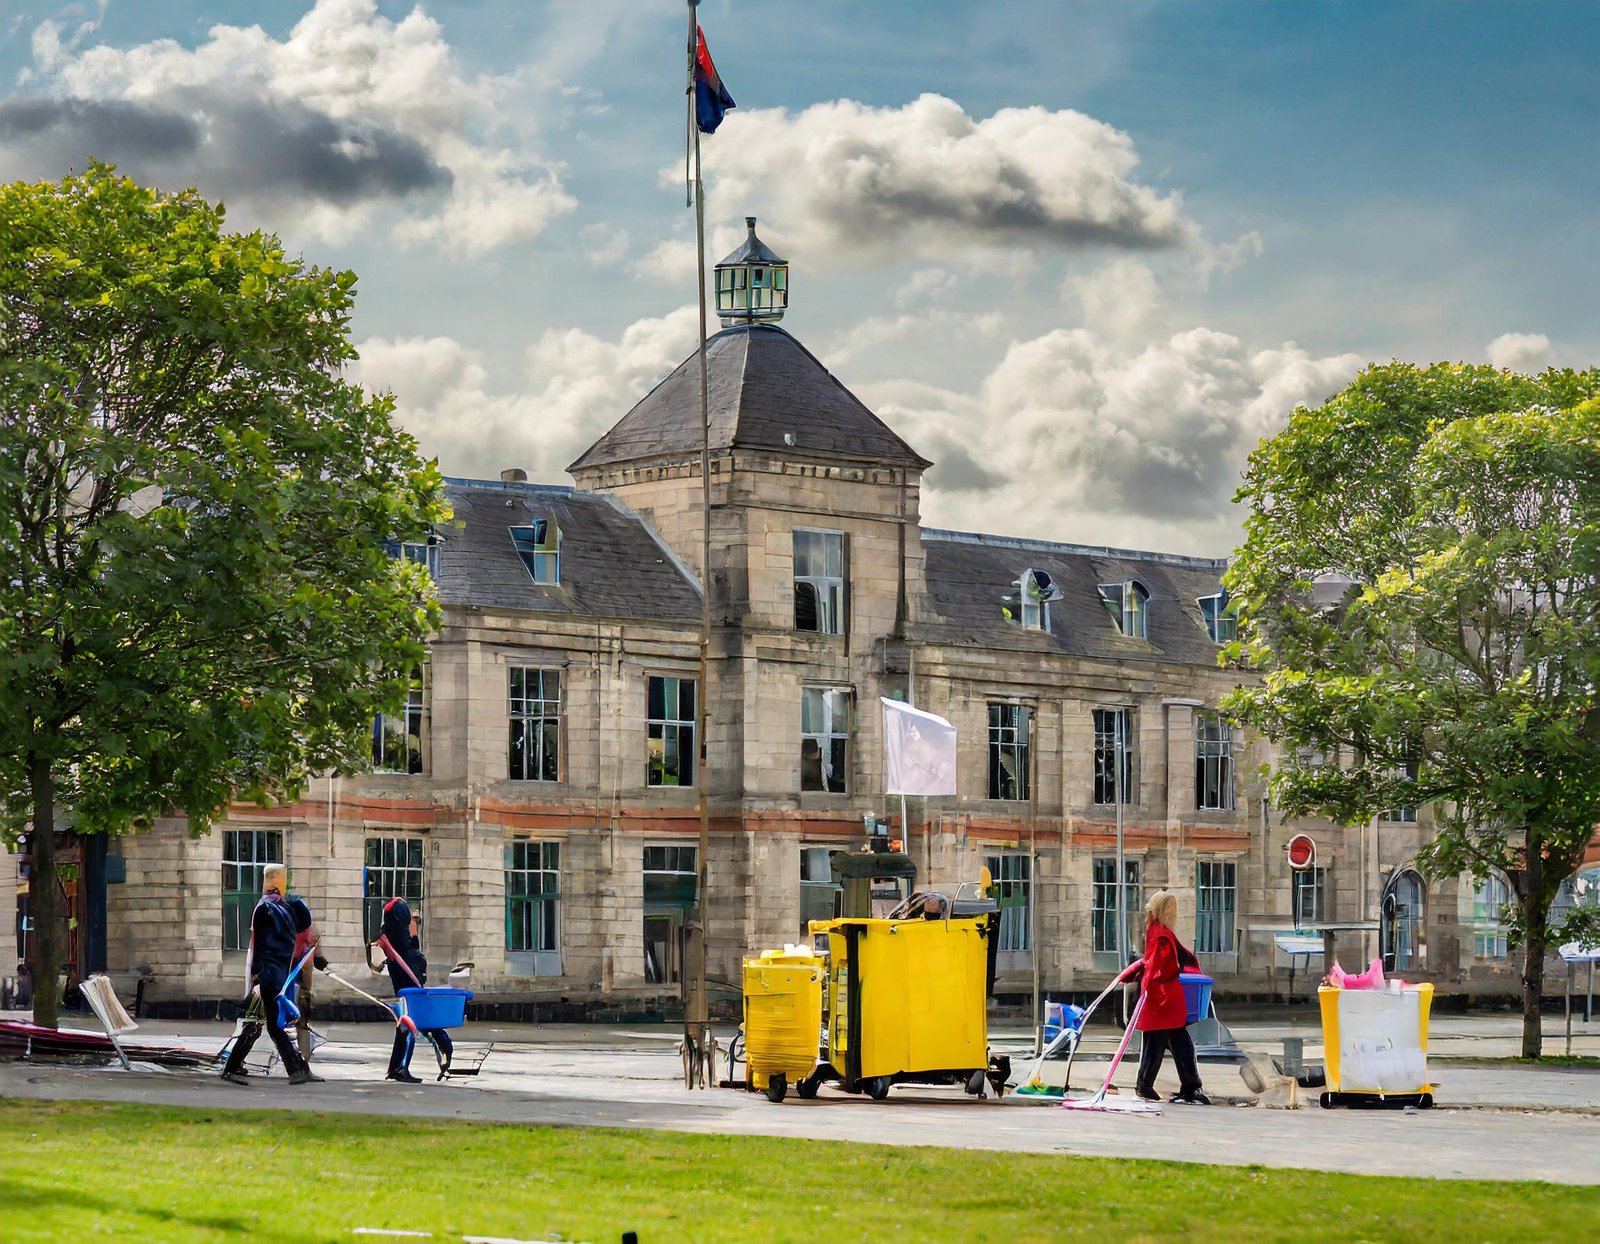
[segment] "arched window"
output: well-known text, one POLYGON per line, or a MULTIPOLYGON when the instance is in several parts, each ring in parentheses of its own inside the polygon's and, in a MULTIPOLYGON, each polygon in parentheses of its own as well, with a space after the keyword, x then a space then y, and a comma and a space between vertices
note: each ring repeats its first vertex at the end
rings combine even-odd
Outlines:
POLYGON ((1380 927, 1380 948, 1386 972, 1420 968, 1422 959, 1421 937, 1425 918, 1425 885, 1419 874, 1410 868, 1398 874, 1389 884, 1382 899, 1380 927))

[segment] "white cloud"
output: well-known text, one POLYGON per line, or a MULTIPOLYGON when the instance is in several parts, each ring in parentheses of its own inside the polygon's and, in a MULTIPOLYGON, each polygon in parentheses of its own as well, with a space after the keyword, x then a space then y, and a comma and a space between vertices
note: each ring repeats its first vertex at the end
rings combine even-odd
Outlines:
POLYGON ((579 235, 586 261, 597 268, 611 267, 617 265, 627 256, 631 240, 628 232, 604 222, 596 222, 582 227, 579 235))
MULTIPOLYGON (((1079 112, 1035 107, 1005 109, 978 121, 949 99, 929 93, 902 107, 873 107, 847 100, 817 104, 794 115, 784 110, 738 110, 704 147, 708 175, 718 199, 771 216, 775 229, 795 250, 867 262, 983 260, 996 252, 1101 245, 1138 251, 1194 245, 1199 231, 1182 213, 1180 195, 1161 193, 1132 179, 1139 160, 1128 135, 1079 112)), ((681 176, 681 168, 663 171, 663 181, 681 176)))
POLYGON ((1085 325, 1114 339, 1121 340, 1131 339, 1149 324, 1161 304, 1161 295, 1156 275, 1148 265, 1135 258, 1124 256, 1113 260, 1088 273, 1068 275, 1063 286, 1063 293, 1080 304, 1085 325))
POLYGON ((1546 335, 1509 332, 1496 337, 1486 345, 1485 352, 1491 364, 1497 368, 1523 371, 1540 368, 1549 363, 1551 342, 1546 335))
POLYGON ((936 463, 924 484, 923 514, 931 524, 1066 541, 1219 554, 1238 542, 1238 518, 1230 504, 1248 453, 1262 437, 1279 429, 1297 402, 1320 402, 1356 373, 1361 363, 1355 354, 1316 358, 1293 343, 1254 351, 1229 334, 1196 328, 1147 345, 1120 345, 1086 329, 1062 329, 1013 344, 974 396, 942 390, 921 382, 894 381, 861 386, 861 395, 917 449, 936 463))
POLYGON ((463 73, 439 24, 419 7, 397 21, 382 16, 374 0, 319 0, 280 43, 258 27, 215 25, 194 49, 165 38, 126 49, 83 42, 83 32, 66 41, 50 22, 36 29, 29 93, 0 100, 0 170, 9 177, 52 176, 91 157, 113 160, 136 177, 165 184, 195 182, 206 193, 263 222, 289 221, 293 230, 334 241, 386 226, 398 243, 435 245, 456 254, 477 255, 534 236, 576 203, 562 185, 562 167, 495 142, 511 81, 463 73))
POLYGON ((564 479, 565 468, 691 351, 697 335, 697 311, 685 306, 663 317, 641 319, 628 327, 612 342, 577 329, 548 330, 526 351, 524 382, 508 390, 491 382, 489 362, 479 352, 451 338, 371 339, 359 344, 360 360, 350 368, 350 378, 372 390, 396 394, 398 421, 418 438, 425 453, 438 457, 446 474, 495 479, 503 468, 523 467, 534 480, 554 482, 564 479))

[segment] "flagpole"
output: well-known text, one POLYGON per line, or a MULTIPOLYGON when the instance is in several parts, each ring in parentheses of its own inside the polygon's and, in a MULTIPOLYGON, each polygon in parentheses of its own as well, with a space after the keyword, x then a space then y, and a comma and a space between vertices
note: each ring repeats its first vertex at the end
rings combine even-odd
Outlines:
MULTIPOLYGON (((688 131, 692 144, 697 263, 698 321, 698 362, 700 393, 701 448, 702 556, 701 560, 702 602, 699 650, 697 712, 698 759, 697 776, 698 833, 696 902, 698 919, 688 928, 685 1021, 685 1045, 691 1055, 703 1055, 708 1048, 707 933, 709 858, 709 645, 711 625, 711 516, 706 277, 704 210, 699 127, 695 118, 695 73, 698 45, 697 0, 688 0, 688 131)), ((708 1086, 705 1079, 694 1074, 700 1060, 688 1059, 689 1087, 708 1086)))

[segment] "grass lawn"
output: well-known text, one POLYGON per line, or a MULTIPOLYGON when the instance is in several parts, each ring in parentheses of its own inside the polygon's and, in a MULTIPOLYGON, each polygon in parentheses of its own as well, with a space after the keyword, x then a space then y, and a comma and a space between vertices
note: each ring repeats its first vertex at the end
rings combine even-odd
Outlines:
POLYGON ((559 1129, 287 1112, 228 1113, 196 1109, 0 1100, 0 1240, 66 1242, 98 1236, 145 1241, 213 1240, 233 1236, 282 1241, 384 1240, 353 1234, 358 1227, 431 1231, 447 1241, 470 1235, 613 1242, 632 1229, 643 1244, 673 1241, 1027 1241, 1089 1235, 1106 1240, 1454 1241, 1600 1239, 1600 1191, 1551 1185, 1412 1180, 1136 1161, 598 1129, 559 1129))

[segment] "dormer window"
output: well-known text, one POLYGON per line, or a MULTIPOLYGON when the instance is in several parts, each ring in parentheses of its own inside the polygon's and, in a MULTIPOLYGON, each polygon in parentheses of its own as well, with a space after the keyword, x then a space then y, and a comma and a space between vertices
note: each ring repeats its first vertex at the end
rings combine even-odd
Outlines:
POLYGON ((1017 596, 1005 598, 1004 615, 1018 621, 1024 629, 1050 631, 1049 604, 1062 598, 1061 590, 1056 587, 1050 574, 1042 569, 1032 568, 1025 571, 1015 583, 1017 596))
POLYGON ((413 562, 422 566, 435 582, 438 578, 438 554, 440 542, 437 536, 430 534, 425 541, 403 541, 393 540, 386 542, 386 551, 389 556, 413 562))
POLYGON ((1121 583, 1099 585, 1098 590, 1104 604, 1124 636, 1143 639, 1147 637, 1149 591, 1135 579, 1121 583))
POLYGON ((1238 610, 1237 602, 1231 600, 1225 589, 1214 595, 1200 598, 1198 602, 1207 631, 1213 641, 1220 644, 1233 642, 1238 636, 1237 614, 1238 610))
POLYGON ((513 527, 508 530, 519 556, 534 582, 542 584, 559 584, 559 551, 560 535, 558 527, 553 521, 538 518, 525 526, 513 527))

